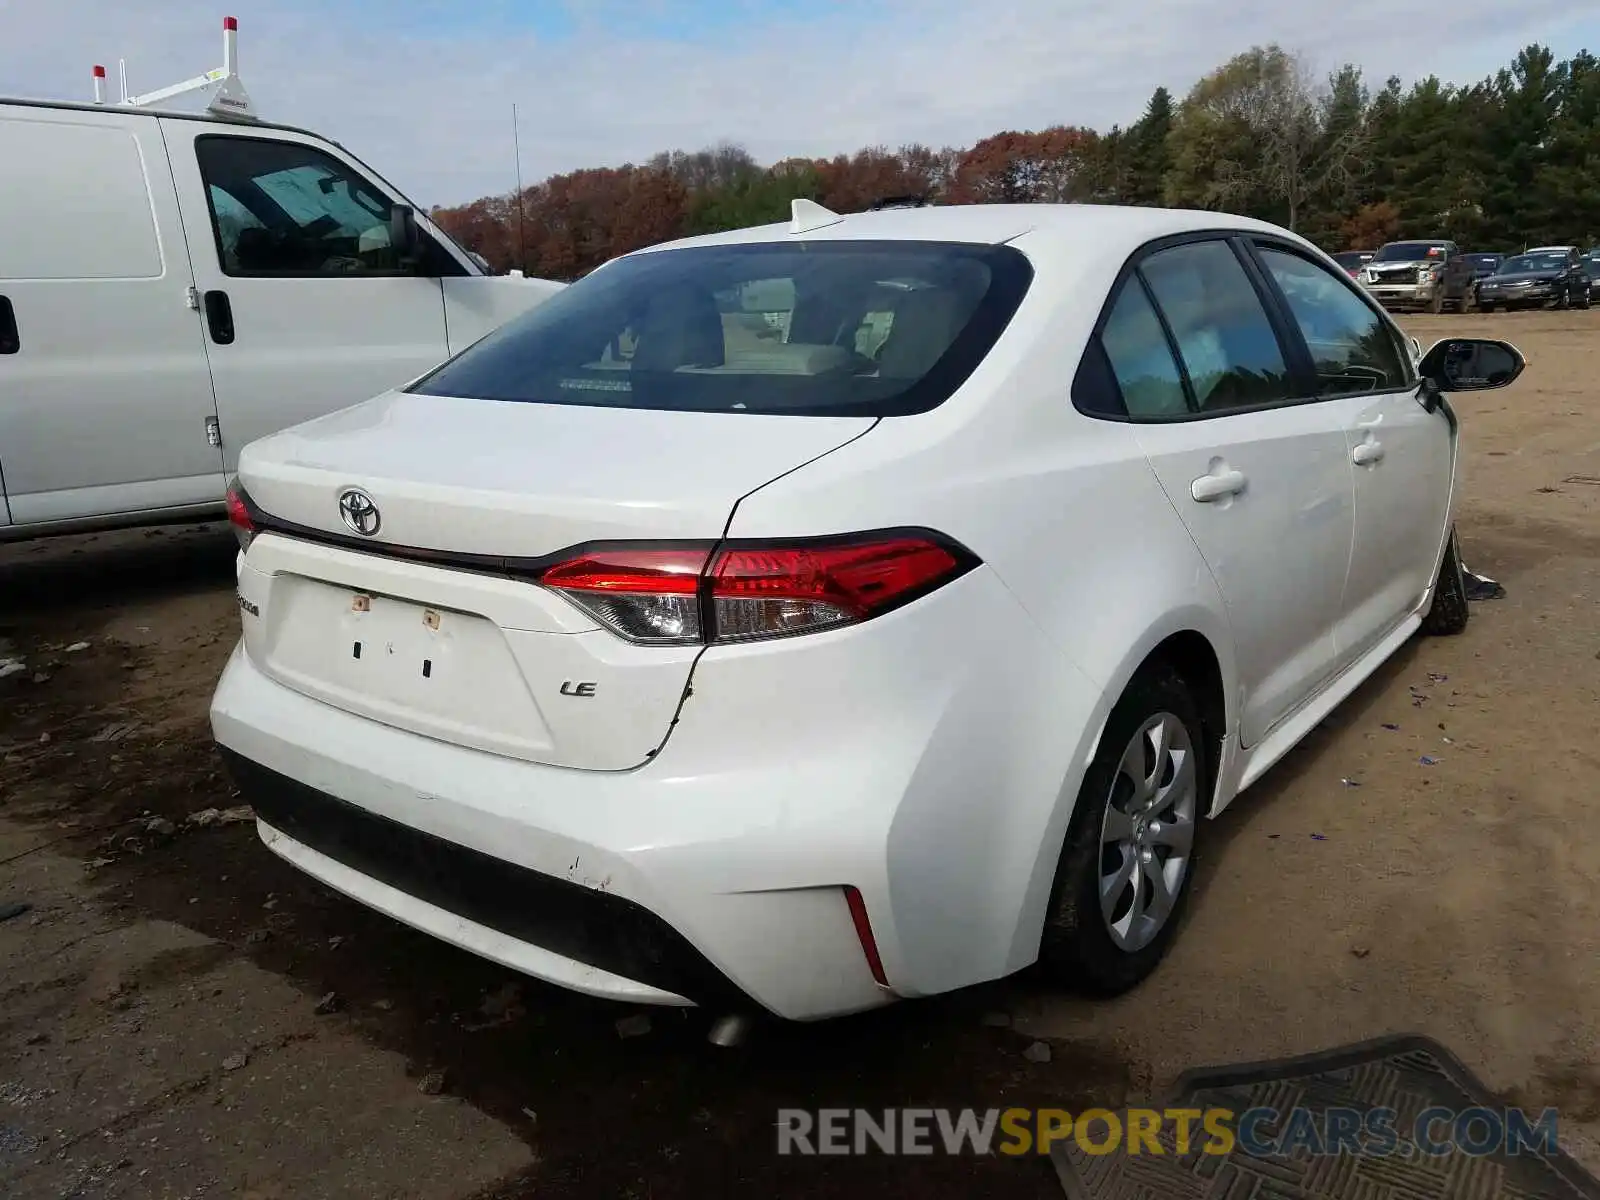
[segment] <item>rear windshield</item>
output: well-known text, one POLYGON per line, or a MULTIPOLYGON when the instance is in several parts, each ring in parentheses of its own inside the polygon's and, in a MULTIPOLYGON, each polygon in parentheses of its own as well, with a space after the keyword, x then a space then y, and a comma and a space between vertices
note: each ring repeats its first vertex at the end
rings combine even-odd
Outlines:
POLYGON ((1406 242, 1386 245, 1376 252, 1373 262, 1407 262, 1424 260, 1429 258, 1442 259, 1446 250, 1442 244, 1418 242, 1406 242))
POLYGON ((1476 267, 1482 267, 1495 268, 1503 259, 1502 255, 1489 253, 1481 253, 1468 256, 1470 262, 1476 267))
POLYGON ((1011 247, 902 241, 852 241, 696 247, 639 254, 611 262, 492 334, 411 387, 412 392, 503 401, 672 410, 786 414, 883 416, 925 411, 944 401, 984 358, 1014 314, 1033 276, 1026 257, 1011 247))

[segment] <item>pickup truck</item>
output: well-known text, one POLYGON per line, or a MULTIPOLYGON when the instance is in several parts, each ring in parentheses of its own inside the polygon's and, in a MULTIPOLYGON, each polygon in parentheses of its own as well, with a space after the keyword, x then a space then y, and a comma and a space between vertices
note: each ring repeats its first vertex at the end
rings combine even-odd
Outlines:
POLYGON ((1429 239, 1391 242, 1379 248, 1361 271, 1360 281, 1372 296, 1387 308, 1422 310, 1437 314, 1449 307, 1462 312, 1469 311, 1475 302, 1475 269, 1470 259, 1452 241, 1429 239))

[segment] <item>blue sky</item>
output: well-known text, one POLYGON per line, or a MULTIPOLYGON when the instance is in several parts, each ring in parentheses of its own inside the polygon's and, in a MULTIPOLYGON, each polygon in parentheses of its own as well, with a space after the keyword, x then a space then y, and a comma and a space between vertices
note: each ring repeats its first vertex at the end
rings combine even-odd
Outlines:
POLYGON ((764 161, 912 142, 961 145, 1003 128, 1036 128, 1062 123, 1104 127, 1135 118, 1152 90, 1163 83, 1180 96, 1201 74, 1250 44, 1279 41, 1323 70, 1353 60, 1376 87, 1390 74, 1471 82, 1502 66, 1525 43, 1543 41, 1564 57, 1584 47, 1600 52, 1600 3, 1586 0, 1176 0, 1127 0, 1092 6, 1053 0, 783 0, 540 0, 28 0, 0 0, 0 93, 87 99, 91 64, 106 63, 115 89, 116 59, 125 57, 135 91, 161 86, 220 64, 220 17, 239 16, 242 76, 265 117, 313 127, 342 141, 426 206, 509 190, 514 178, 510 108, 520 106, 524 180, 578 167, 640 160, 659 150, 737 141, 764 161))

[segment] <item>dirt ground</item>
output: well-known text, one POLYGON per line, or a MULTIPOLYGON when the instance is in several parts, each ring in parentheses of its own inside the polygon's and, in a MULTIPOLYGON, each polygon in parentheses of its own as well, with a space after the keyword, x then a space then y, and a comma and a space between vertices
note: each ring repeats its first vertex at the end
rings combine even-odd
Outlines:
POLYGON ((1469 453, 1460 528, 1468 565, 1505 583, 1507 598, 1478 604, 1463 638, 1414 642, 1211 828, 1188 926, 1166 965, 1134 995, 1098 1005, 1053 994, 1031 977, 821 1026, 761 1026, 736 1050, 705 1043, 711 1013, 654 1012, 649 1033, 622 1039, 613 1024, 631 1011, 546 988, 437 944, 310 883, 264 850, 248 822, 193 823, 191 814, 238 804, 210 745, 205 708, 236 631, 230 535, 219 527, 155 530, 0 547, 0 659, 21 656, 28 668, 0 681, 0 899, 33 906, 0 926, 0 1193, 10 1197, 408 1197, 455 1200, 567 1197, 1060 1195, 1044 1160, 777 1158, 772 1127, 779 1106, 1114 1106, 1157 1095, 1185 1067, 1302 1052, 1392 1031, 1437 1035, 1511 1102, 1560 1106, 1561 1138, 1592 1170, 1600 1166, 1600 842, 1590 836, 1600 710, 1600 312, 1423 318, 1407 322, 1423 343, 1452 332, 1510 337, 1531 359, 1527 376, 1511 390, 1457 398, 1469 453), (1053 1047, 1047 1064, 1022 1056, 1036 1038, 1053 1047))

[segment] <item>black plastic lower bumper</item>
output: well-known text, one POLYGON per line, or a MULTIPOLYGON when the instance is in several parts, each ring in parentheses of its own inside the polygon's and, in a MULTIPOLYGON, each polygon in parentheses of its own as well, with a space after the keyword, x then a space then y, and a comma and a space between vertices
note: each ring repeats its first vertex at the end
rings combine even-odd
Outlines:
POLYGON ((448 841, 368 811, 271 770, 224 747, 218 748, 245 797, 265 823, 342 865, 439 908, 523 942, 632 980, 681 995, 702 1005, 721 1003, 748 1008, 752 1002, 669 924, 633 901, 534 871, 448 841))

